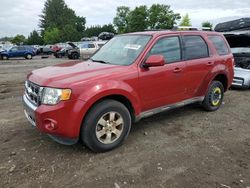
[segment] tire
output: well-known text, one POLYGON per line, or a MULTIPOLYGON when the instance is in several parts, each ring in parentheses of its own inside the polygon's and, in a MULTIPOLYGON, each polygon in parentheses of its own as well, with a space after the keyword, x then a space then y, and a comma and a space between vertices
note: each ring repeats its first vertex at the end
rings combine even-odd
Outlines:
POLYGON ((77 53, 73 53, 72 55, 72 59, 79 59, 79 55, 77 53))
POLYGON ((120 146, 127 137, 130 131, 131 125, 131 116, 127 108, 121 103, 117 101, 113 100, 104 100, 94 105, 88 113, 83 123, 81 131, 81 138, 84 144, 94 152, 105 152, 111 150, 120 146))
POLYGON ((6 55, 2 55, 1 58, 3 60, 8 60, 8 56, 6 55))
POLYGON ((219 81, 212 81, 212 82, 209 87, 208 91, 202 104, 203 108, 207 111, 215 111, 219 109, 222 103, 224 95, 224 88, 223 84, 219 81))
POLYGON ((31 54, 27 54, 25 57, 26 59, 31 60, 32 59, 32 55, 31 54))

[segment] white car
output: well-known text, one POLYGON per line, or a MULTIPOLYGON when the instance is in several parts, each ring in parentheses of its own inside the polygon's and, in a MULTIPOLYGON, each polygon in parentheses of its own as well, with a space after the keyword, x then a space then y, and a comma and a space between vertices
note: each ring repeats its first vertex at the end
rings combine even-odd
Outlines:
POLYGON ((108 41, 86 41, 88 42, 83 42, 80 46, 80 55, 82 59, 88 59, 100 48, 108 41))
POLYGON ((237 88, 246 89, 250 88, 250 30, 247 30, 243 31, 235 31, 224 33, 225 36, 231 48, 235 61, 234 73, 234 77, 232 85, 233 88, 237 88))

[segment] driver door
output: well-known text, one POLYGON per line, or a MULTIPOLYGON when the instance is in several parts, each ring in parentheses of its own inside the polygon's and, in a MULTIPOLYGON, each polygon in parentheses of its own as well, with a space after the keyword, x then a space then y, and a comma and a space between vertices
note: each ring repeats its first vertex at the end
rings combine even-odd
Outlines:
POLYGON ((173 104, 179 102, 187 98, 186 89, 187 91, 185 77, 186 62, 182 61, 181 48, 181 44, 179 36, 171 36, 163 37, 157 40, 151 49, 148 53, 147 58, 151 55, 162 55, 165 57, 166 63, 164 66, 156 67, 145 68, 141 66, 139 69, 139 82, 140 92, 142 100, 142 111, 145 111, 162 106, 173 104))
POLYGON ((18 55, 18 47, 13 47, 9 50, 8 55, 9 53, 9 57, 17 57, 18 55))

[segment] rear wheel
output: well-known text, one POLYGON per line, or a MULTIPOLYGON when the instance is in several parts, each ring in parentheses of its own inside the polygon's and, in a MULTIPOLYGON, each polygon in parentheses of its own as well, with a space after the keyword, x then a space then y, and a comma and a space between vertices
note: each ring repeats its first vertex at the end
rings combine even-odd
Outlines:
POLYGON ((30 54, 28 54, 24 57, 29 60, 32 59, 32 55, 30 54))
POLYGON ((121 145, 124 140, 128 135, 130 130, 131 124, 131 117, 129 112, 127 108, 121 103, 117 101, 113 100, 105 100, 100 102, 93 106, 87 115, 83 123, 81 133, 81 137, 85 145, 95 152, 103 152, 111 150, 121 145))
POLYGON ((202 104, 205 110, 210 111, 215 111, 219 109, 222 103, 224 95, 224 87, 222 83, 218 81, 213 81, 210 86, 208 91, 202 104))

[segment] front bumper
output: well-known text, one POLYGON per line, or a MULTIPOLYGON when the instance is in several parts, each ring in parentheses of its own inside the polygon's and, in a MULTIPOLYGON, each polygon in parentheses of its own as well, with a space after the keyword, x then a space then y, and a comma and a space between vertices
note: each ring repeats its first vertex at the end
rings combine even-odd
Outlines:
POLYGON ((47 134, 51 137, 56 141, 62 144, 66 144, 67 145, 77 143, 79 135, 83 117, 84 113, 84 108, 85 102, 80 100, 61 101, 59 104, 51 106, 45 105, 36 106, 30 102, 28 98, 24 94, 23 99, 24 113, 29 122, 35 127, 37 127, 39 131, 47 134))

